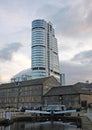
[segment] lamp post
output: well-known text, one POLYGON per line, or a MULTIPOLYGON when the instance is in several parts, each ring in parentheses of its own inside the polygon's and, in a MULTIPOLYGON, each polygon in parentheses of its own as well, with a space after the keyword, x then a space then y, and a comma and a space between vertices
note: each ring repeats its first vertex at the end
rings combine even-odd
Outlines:
POLYGON ((59 101, 60 105, 63 104, 63 96, 61 94, 59 97, 59 101))
POLYGON ((16 107, 19 108, 20 98, 21 90, 20 92, 21 88, 21 82, 17 81, 19 82, 15 82, 15 86, 16 85, 18 90, 17 91, 17 100, 16 107))

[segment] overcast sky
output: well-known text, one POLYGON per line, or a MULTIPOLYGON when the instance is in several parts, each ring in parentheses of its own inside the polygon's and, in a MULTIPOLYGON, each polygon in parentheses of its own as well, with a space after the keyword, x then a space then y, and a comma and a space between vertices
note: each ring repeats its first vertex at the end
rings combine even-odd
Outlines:
POLYGON ((4 83, 9 81, 12 77, 21 71, 25 70, 28 71, 31 66, 31 26, 32 20, 37 19, 44 19, 49 22, 50 21, 51 21, 55 30, 56 37, 58 41, 59 58, 60 62, 61 70, 62 73, 65 73, 66 80, 66 84, 72 84, 78 82, 84 82, 89 79, 89 82, 92 82, 92 0, 0 0, 0 82, 4 83))

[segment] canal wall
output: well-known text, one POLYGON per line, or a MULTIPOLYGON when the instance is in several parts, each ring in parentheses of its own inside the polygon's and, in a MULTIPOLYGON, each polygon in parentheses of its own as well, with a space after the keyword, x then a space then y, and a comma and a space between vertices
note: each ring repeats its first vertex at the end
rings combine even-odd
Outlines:
POLYGON ((69 116, 55 115, 51 114, 53 115, 45 115, 37 114, 33 114, 22 112, 18 112, 14 113, 11 113, 11 115, 8 114, 8 118, 6 115, 7 119, 5 118, 1 118, 0 121, 0 125, 8 125, 14 122, 24 121, 37 122, 52 121, 59 121, 67 123, 67 122, 71 122, 76 125, 81 128, 81 118, 79 117, 69 116), (11 120, 10 118, 11 116, 11 120))
POLYGON ((77 125, 77 127, 81 128, 83 130, 92 130, 92 122, 88 117, 88 116, 87 112, 80 112, 72 113, 72 115, 70 116, 65 116, 57 115, 59 116, 53 115, 49 116, 47 115, 43 116, 45 115, 35 114, 28 113, 22 112, 9 112, 11 113, 10 117, 8 112, 8 115, 5 117, 6 114, 5 113, 1 114, 0 123, 0 125, 4 125, 2 126, 8 125, 15 122, 24 121, 37 122, 52 121, 59 121, 67 123, 68 122, 73 122, 71 123, 77 125))

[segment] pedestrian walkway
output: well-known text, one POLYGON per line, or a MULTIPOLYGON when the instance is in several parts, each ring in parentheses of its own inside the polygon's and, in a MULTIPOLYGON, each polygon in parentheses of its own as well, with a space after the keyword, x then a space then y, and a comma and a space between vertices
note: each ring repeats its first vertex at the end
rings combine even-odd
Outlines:
POLYGON ((92 121, 92 108, 89 108, 87 111, 87 115, 90 120, 92 121))
POLYGON ((88 118, 87 116, 83 116, 81 117, 82 121, 82 130, 92 130, 92 123, 88 118))
POLYGON ((92 130, 92 122, 88 116, 88 112, 84 110, 83 110, 79 112, 77 112, 72 114, 72 116, 78 116, 79 115, 81 117, 82 121, 82 130, 92 130))

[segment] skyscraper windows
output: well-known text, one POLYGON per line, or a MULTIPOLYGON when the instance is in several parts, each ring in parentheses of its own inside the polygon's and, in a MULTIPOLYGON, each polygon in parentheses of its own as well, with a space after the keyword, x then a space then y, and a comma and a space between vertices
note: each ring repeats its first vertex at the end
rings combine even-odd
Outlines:
POLYGON ((51 23, 49 21, 49 23, 42 19, 37 19, 32 22, 32 47, 31 45, 32 49, 32 78, 36 78, 47 77, 52 75, 58 79, 60 82, 60 76, 59 59, 58 54, 57 39, 55 37, 55 32, 51 23))

